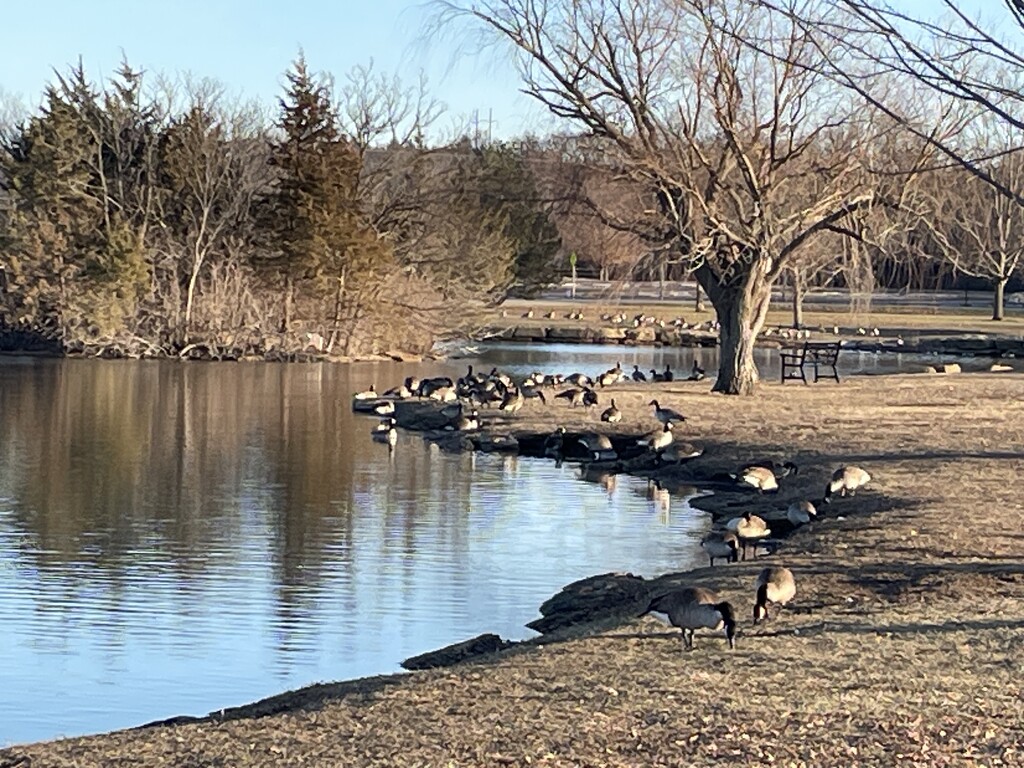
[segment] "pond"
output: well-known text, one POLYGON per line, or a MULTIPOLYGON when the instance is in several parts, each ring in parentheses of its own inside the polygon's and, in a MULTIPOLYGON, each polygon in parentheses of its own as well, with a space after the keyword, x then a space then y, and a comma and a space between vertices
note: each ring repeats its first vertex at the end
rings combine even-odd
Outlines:
MULTIPOLYGON (((0 745, 130 727, 181 714, 199 715, 317 682, 395 672, 404 658, 490 631, 515 640, 534 635, 526 626, 542 602, 570 581, 611 570, 651 576, 704 562, 698 543, 710 522, 681 496, 652 498, 646 482, 631 477, 581 477, 578 467, 522 457, 442 453, 413 434, 402 434, 393 454, 370 439, 371 419, 351 413, 350 395, 374 383, 381 390, 409 375, 460 375, 468 363, 523 375, 534 370, 597 373, 621 361, 624 366, 689 368, 693 350, 579 346, 501 346, 482 348, 475 358, 427 364, 197 364, 4 358, 0 371, 0 659, 0 745)), ((697 350, 709 371, 714 362, 708 350, 697 350)))

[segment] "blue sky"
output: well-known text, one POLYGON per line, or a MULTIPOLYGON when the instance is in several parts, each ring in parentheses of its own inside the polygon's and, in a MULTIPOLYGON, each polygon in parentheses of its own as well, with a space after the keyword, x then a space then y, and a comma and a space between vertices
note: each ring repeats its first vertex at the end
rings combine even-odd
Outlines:
MULTIPOLYGON (((153 72, 176 73, 186 71, 221 81, 229 90, 273 106, 281 90, 282 76, 301 46, 311 67, 341 76, 353 67, 374 60, 377 71, 396 73, 412 83, 422 69, 428 75, 431 93, 447 105, 449 113, 439 126, 449 131, 466 129, 478 109, 482 131, 491 115, 494 135, 511 136, 531 129, 542 130, 548 118, 532 101, 517 93, 517 79, 511 63, 496 55, 452 61, 458 40, 425 40, 424 27, 430 13, 428 0, 157 0, 38 0, 31 2, 0 0, 0 14, 6 30, 0 52, 0 93, 18 95, 27 106, 35 106, 54 69, 62 70, 81 57, 92 79, 103 79, 116 69, 123 51, 134 66, 153 72)), ((962 6, 971 13, 1000 11, 1003 0, 963 0, 962 6)), ((918 12, 935 8, 936 0, 891 0, 895 6, 918 12)))

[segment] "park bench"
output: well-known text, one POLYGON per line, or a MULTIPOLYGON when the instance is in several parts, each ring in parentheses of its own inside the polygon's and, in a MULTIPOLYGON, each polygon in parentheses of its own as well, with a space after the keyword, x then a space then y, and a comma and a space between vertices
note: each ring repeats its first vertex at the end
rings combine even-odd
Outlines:
POLYGON ((809 366, 813 368, 814 382, 820 381, 823 371, 826 378, 832 378, 836 381, 840 381, 836 366, 842 342, 816 342, 806 341, 802 346, 784 348, 780 350, 781 367, 781 383, 791 379, 798 379, 808 384, 805 368, 809 366), (831 373, 827 372, 830 367, 831 373))

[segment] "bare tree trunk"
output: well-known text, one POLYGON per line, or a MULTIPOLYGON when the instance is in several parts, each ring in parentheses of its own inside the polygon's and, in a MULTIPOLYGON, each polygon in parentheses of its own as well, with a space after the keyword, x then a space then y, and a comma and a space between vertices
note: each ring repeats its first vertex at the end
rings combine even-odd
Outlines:
POLYGON ((1007 278, 998 278, 996 281, 993 302, 993 309, 992 320, 999 321, 1003 320, 1005 316, 1004 298, 1005 288, 1007 278))
MULTIPOLYGON (((771 296, 771 284, 755 265, 753 272, 745 276, 741 285, 734 288, 723 288, 707 284, 705 288, 715 308, 720 326, 720 355, 718 376, 712 391, 726 394, 752 395, 760 376, 754 359, 755 339, 766 318, 771 296)), ((704 280, 709 278, 711 273, 701 270, 704 280)))
POLYGON ((293 278, 290 274, 285 277, 284 311, 282 319, 281 332, 288 333, 291 327, 294 297, 294 282, 293 278))

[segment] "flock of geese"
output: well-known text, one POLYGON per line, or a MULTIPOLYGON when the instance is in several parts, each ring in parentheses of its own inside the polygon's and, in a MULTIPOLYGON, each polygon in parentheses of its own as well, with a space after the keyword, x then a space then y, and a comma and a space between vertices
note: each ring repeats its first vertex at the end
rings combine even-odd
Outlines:
MULTIPOLYGON (((735 647, 737 620, 734 605, 706 587, 686 586, 654 598, 644 613, 654 615, 681 630, 684 649, 692 651, 694 630, 705 628, 724 632, 730 648, 735 647)), ((716 559, 725 559, 731 563, 746 558, 748 547, 754 548, 771 534, 771 529, 763 518, 748 512, 728 521, 723 529, 710 532, 700 543, 713 567, 716 559)), ((771 618, 771 608, 776 614, 796 596, 796 581, 791 569, 781 565, 763 568, 755 579, 753 618, 755 624, 771 618)), ((756 465, 746 467, 734 476, 737 480, 762 492, 778 490, 778 479, 799 470, 794 463, 786 462, 779 467, 756 465)), ((858 466, 843 466, 834 471, 825 488, 824 503, 830 503, 834 495, 852 496, 872 479, 870 474, 858 466)), ((794 526, 807 524, 817 517, 817 509, 810 500, 791 502, 786 511, 787 520, 794 526)))
MULTIPOLYGON (((467 374, 454 381, 448 377, 419 379, 409 376, 398 386, 379 394, 373 386, 353 396, 353 407, 382 417, 372 431, 372 439, 393 448, 397 440, 396 401, 413 398, 441 403, 440 412, 448 421, 443 429, 457 433, 481 430, 480 407, 495 407, 504 413, 515 413, 532 397, 547 403, 544 389, 567 387, 553 396, 567 401, 570 407, 590 408, 599 404, 598 389, 624 381, 674 381, 676 375, 667 364, 664 372, 651 371, 650 380, 636 365, 630 374, 618 365, 593 378, 579 372, 569 375, 534 373, 519 382, 493 368, 487 375, 468 367, 467 374)), ((730 648, 735 646, 737 615, 733 604, 703 586, 686 586, 655 598, 644 613, 657 616, 681 630, 684 648, 692 651, 694 632, 698 629, 724 630, 730 648)), ((765 544, 772 532, 766 520, 748 511, 707 534, 700 543, 713 568, 717 559, 733 563, 755 556, 757 547, 765 544)), ((676 441, 674 426, 685 422, 687 416, 652 399, 648 404, 659 427, 636 440, 633 452, 651 452, 657 464, 681 462, 702 455, 702 449, 676 441)), ((587 433, 576 436, 571 447, 566 429, 560 426, 545 439, 543 455, 561 461, 574 449, 574 457, 590 462, 613 462, 624 457, 607 434, 587 433)), ((771 608, 777 613, 796 596, 796 579, 789 569, 780 565, 762 569, 754 582, 754 624, 771 618, 771 608)), ((763 493, 778 492, 780 479, 799 473, 797 465, 789 461, 778 463, 768 461, 745 466, 728 477, 739 486, 763 493)), ((854 465, 837 468, 826 484, 822 503, 829 504, 834 496, 851 496, 872 480, 868 472, 854 465)), ((793 528, 816 520, 819 512, 810 499, 792 502, 786 510, 786 519, 793 528)), ((620 423, 624 417, 613 398, 600 415, 602 423, 620 423)), ((701 380, 705 374, 695 359, 687 380, 701 380)))

